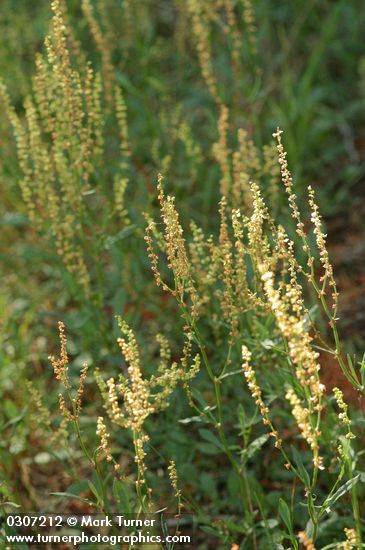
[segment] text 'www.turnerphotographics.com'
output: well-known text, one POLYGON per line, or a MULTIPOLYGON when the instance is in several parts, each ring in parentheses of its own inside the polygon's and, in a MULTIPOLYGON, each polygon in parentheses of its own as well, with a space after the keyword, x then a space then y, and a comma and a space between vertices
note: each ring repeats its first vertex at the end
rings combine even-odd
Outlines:
POLYGON ((42 515, 34 514, 11 514, 1 518, 2 527, 5 531, 7 542, 32 544, 67 543, 74 545, 81 544, 108 544, 112 546, 123 543, 133 545, 155 544, 168 543, 190 545, 193 541, 192 533, 193 523, 193 518, 189 516, 177 518, 171 515, 137 516, 117 514, 98 515, 90 514, 76 515, 46 514, 42 515), (181 533, 182 528, 190 533, 181 533))

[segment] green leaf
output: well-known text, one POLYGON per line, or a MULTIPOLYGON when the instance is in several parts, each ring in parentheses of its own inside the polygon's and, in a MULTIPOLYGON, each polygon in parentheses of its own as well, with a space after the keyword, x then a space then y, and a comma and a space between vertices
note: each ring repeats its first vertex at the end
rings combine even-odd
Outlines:
POLYGON ((204 532, 217 538, 221 540, 225 540, 226 536, 218 530, 206 525, 202 526, 199 528, 204 532))
POLYGON ((96 498, 98 503, 102 502, 103 500, 94 484, 89 480, 88 483, 89 488, 96 498))
POLYGON ((134 231, 136 226, 134 225, 129 225, 121 230, 117 233, 115 235, 109 236, 105 239, 104 243, 104 247, 107 251, 108 250, 115 244, 131 235, 134 231))
POLYGON ((128 492, 124 484, 118 479, 114 479, 113 486, 113 491, 114 497, 120 509, 119 512, 130 514, 132 513, 128 492))
POLYGON ((204 472, 200 475, 200 479, 199 479, 202 489, 206 495, 210 495, 208 496, 213 499, 217 497, 216 481, 215 480, 212 474, 209 474, 204 472))
POLYGON ((297 468, 297 470, 302 481, 306 487, 310 487, 310 478, 308 473, 303 463, 301 455, 297 449, 293 447, 292 448, 292 452, 297 468))
POLYGON ((271 349, 275 347, 275 342, 270 339, 266 339, 261 342, 262 347, 264 347, 266 349, 271 349))
POLYGON ((211 455, 216 455, 221 453, 221 450, 216 447, 216 446, 209 443, 204 442, 200 442, 198 445, 198 449, 204 454, 211 455))
POLYGON ((242 375, 242 369, 238 369, 238 370, 228 372, 219 377, 220 380, 223 380, 225 378, 230 377, 234 375, 238 374, 242 375))
POLYGON ((364 352, 362 359, 360 364, 359 362, 360 367, 361 383, 362 387, 363 386, 365 385, 365 354, 364 352))
POLYGON ((205 412, 214 410, 217 407, 215 406, 210 406, 204 398, 200 391, 195 388, 194 387, 192 391, 194 399, 198 402, 205 412))
POLYGON ((210 431, 206 429, 200 429, 199 432, 200 436, 204 439, 210 443, 211 443, 221 450, 225 451, 224 450, 224 447, 218 438, 210 431))
POLYGON ((349 480, 340 487, 330 498, 325 501, 324 506, 326 508, 326 512, 330 514, 330 506, 331 506, 354 486, 356 485, 360 478, 360 473, 353 478, 349 480))
POLYGON ((263 435, 257 438, 252 442, 251 442, 247 448, 242 450, 241 454, 243 458, 248 459, 252 457, 258 450, 262 448, 262 447, 266 442, 269 437, 268 433, 263 435))
POLYGON ((232 520, 228 519, 226 520, 225 521, 225 525, 229 530, 230 531, 237 533, 246 534, 246 536, 250 529, 250 528, 248 523, 242 520, 241 519, 239 524, 232 520))
POLYGON ((179 423, 184 424, 188 424, 194 422, 200 423, 202 422, 202 418, 199 416, 192 416, 194 417, 190 417, 179 420, 179 423))
POLYGON ((168 527, 167 523, 163 515, 164 514, 161 514, 160 519, 161 529, 163 534, 166 540, 169 534, 168 527))
POLYGON ((18 504, 11 501, 6 501, 4 504, 4 505, 16 508, 21 508, 21 505, 18 504))
POLYGON ((15 426, 20 423, 22 419, 26 416, 27 411, 27 407, 24 407, 20 414, 18 416, 14 417, 3 425, 1 426, 1 430, 4 430, 11 426, 15 426))
POLYGON ((87 493, 89 492, 88 481, 89 480, 79 480, 74 483, 70 486, 68 488, 68 493, 76 494, 81 495, 79 494, 87 493))
POLYGON ((258 525, 259 525, 265 528, 271 529, 275 528, 278 524, 278 523, 277 519, 271 518, 267 519, 266 519, 259 522, 258 525))
POLYGON ((353 363, 350 355, 348 354, 347 355, 348 366, 349 366, 351 372, 354 379, 354 380, 358 381, 358 377, 353 365, 353 363))
POLYGON ((91 506, 95 507, 95 503, 87 499, 86 499, 74 494, 66 492, 51 492, 50 495, 57 496, 62 497, 60 498, 65 498, 69 499, 69 498, 73 499, 86 503, 91 506))
POLYGON ((292 524, 292 515, 290 510, 286 502, 281 498, 279 500, 279 514, 285 525, 288 531, 288 533, 292 534, 293 533, 292 524))
POLYGON ((13 420, 19 418, 19 410, 15 403, 9 399, 5 399, 2 406, 3 408, 4 413, 6 414, 7 418, 13 420))
POLYGON ((0 225, 13 227, 17 227, 25 225, 27 225, 29 221, 27 217, 22 214, 15 212, 5 212, 2 217, 1 222, 0 220, 0 225))

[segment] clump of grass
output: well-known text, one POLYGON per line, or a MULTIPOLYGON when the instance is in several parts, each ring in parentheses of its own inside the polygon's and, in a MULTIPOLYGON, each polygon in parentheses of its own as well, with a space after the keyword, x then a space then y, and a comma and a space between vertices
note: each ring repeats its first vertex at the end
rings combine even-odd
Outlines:
POLYGON ((92 265, 97 263, 102 238, 95 229, 90 233, 91 222, 96 216, 95 204, 91 197, 104 189, 105 220, 113 220, 126 226, 130 224, 124 198, 128 181, 130 151, 126 107, 121 89, 115 84, 109 50, 94 17, 91 3, 83 2, 83 9, 102 58, 102 73, 96 73, 80 52, 80 44, 74 38, 64 10, 64 4, 56 0, 51 5, 53 15, 50 32, 45 41, 45 54, 36 56, 36 71, 34 76, 32 93, 27 96, 24 102, 24 122, 16 112, 10 101, 5 85, 1 84, 1 92, 8 116, 14 131, 22 177, 19 182, 27 209, 30 222, 42 233, 46 232, 52 238, 57 252, 80 292, 88 299, 95 293, 100 293, 100 275, 95 275, 92 265), (105 175, 105 117, 108 110, 113 110, 119 131, 120 145, 120 157, 113 175, 105 175), (109 191, 107 182, 99 178, 104 171, 104 179, 114 178, 114 193, 109 191))

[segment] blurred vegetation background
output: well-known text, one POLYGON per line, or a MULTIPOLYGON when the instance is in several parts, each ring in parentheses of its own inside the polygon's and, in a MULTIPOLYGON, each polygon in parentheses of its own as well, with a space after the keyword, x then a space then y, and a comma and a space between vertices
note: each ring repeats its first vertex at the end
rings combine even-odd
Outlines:
MULTIPOLYGON (((202 73, 199 58, 199 30, 195 31, 191 14, 202 9, 208 22, 208 44, 218 98, 230 108, 229 139, 233 148, 235 131, 242 126, 258 148, 270 142, 277 125, 284 130, 284 139, 299 198, 303 197, 309 184, 315 187, 327 227, 335 271, 342 293, 340 310, 349 351, 361 350, 365 333, 364 301, 365 277, 364 218, 365 136, 365 56, 363 34, 365 15, 362 1, 333 0, 233 2, 236 11, 233 23, 224 12, 225 3, 176 0, 145 0, 135 1, 96 0, 89 5, 105 42, 99 43, 80 0, 64 0, 60 5, 67 6, 68 23, 86 59, 105 76, 105 55, 110 56, 113 72, 113 84, 121 88, 126 106, 130 149, 126 174, 129 181, 124 198, 129 220, 116 221, 107 201, 120 160, 118 129, 114 115, 105 107, 105 139, 104 160, 91 176, 92 194, 86 224, 88 239, 86 258, 92 281, 91 298, 83 296, 76 277, 64 270, 47 222, 39 232, 29 220, 18 183, 22 177, 17 158, 15 140, 3 101, 0 107, 1 264, 2 282, 0 293, 1 329, 0 369, 1 461, 2 492, 24 506, 45 503, 50 473, 54 478, 52 491, 65 490, 67 482, 35 429, 34 415, 30 414, 27 380, 31 380, 45 398, 52 416, 57 417, 57 388, 47 358, 57 347, 57 320, 62 319, 67 326, 74 377, 84 361, 113 375, 120 362, 116 341, 118 332, 114 316, 121 313, 137 329, 146 353, 155 354, 150 335, 162 331, 169 333, 173 348, 178 349, 180 327, 173 325, 175 307, 155 289, 143 240, 144 212, 156 213, 156 173, 163 172, 167 190, 175 193, 185 227, 191 218, 209 232, 218 232, 217 208, 220 174, 212 149, 218 137, 219 108, 202 73), (235 27, 242 36, 235 65, 235 27)), ((47 0, 2 0, 0 19, 0 73, 19 118, 24 119, 24 100, 32 91, 36 55, 42 53, 51 18, 51 6, 47 0)), ((183 477, 190 477, 195 493, 211 493, 219 509, 219 488, 211 475, 200 476, 191 458, 191 442, 178 426, 164 448, 169 455, 178 453, 184 466, 183 477)), ((97 390, 90 385, 86 389, 89 421, 84 419, 86 429, 95 432, 97 390)), ((163 442, 182 406, 177 398, 174 409, 169 409, 165 424, 150 427, 163 442)), ((274 205, 279 219, 288 217, 284 194, 279 193, 274 205)), ((118 444, 124 449, 125 436, 120 433, 118 444)), ((208 449, 201 462, 212 460, 208 449)), ((275 504, 275 490, 270 497, 275 504)))

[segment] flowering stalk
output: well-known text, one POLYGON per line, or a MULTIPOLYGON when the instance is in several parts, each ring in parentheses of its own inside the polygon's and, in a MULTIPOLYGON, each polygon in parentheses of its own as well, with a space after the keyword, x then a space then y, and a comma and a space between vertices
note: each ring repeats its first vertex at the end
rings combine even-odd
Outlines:
POLYGON ((333 275, 333 269, 330 263, 328 253, 326 246, 326 237, 322 231, 322 223, 317 206, 314 201, 314 190, 309 186, 309 202, 312 212, 311 218, 314 225, 314 231, 316 238, 316 242, 320 257, 320 261, 324 272, 320 279, 320 283, 317 282, 315 273, 314 260, 297 204, 296 199, 297 198, 293 191, 293 184, 291 172, 289 170, 285 151, 281 139, 282 130, 278 129, 273 135, 277 141, 278 159, 280 167, 282 181, 288 196, 288 200, 292 215, 296 223, 296 231, 302 242, 302 247, 308 259, 307 264, 310 272, 305 274, 313 287, 326 315, 329 320, 329 325, 332 330, 335 346, 334 350, 328 349, 335 357, 339 364, 345 376, 356 389, 363 392, 364 390, 350 361, 346 364, 342 356, 341 345, 336 323, 337 321, 338 294, 336 285, 333 275), (332 289, 332 305, 333 313, 327 302, 325 289, 327 282, 332 289))
MULTIPOLYGON (((72 396, 72 391, 68 373, 69 358, 67 351, 67 340, 64 323, 60 321, 58 325, 59 327, 59 335, 61 347, 59 357, 50 356, 49 358, 57 380, 61 381, 65 389, 68 400, 68 405, 62 394, 59 394, 59 404, 61 414, 67 422, 72 424, 81 449, 85 457, 95 472, 99 487, 101 491, 101 498, 97 505, 102 512, 107 512, 109 508, 108 498, 105 489, 105 484, 96 459, 89 451, 82 436, 80 425, 80 417, 84 390, 84 386, 88 370, 88 367, 85 363, 82 368, 78 386, 75 397, 72 396)), ((99 420, 98 430, 103 439, 106 446, 107 436, 106 432, 102 433, 103 429, 99 420)))

